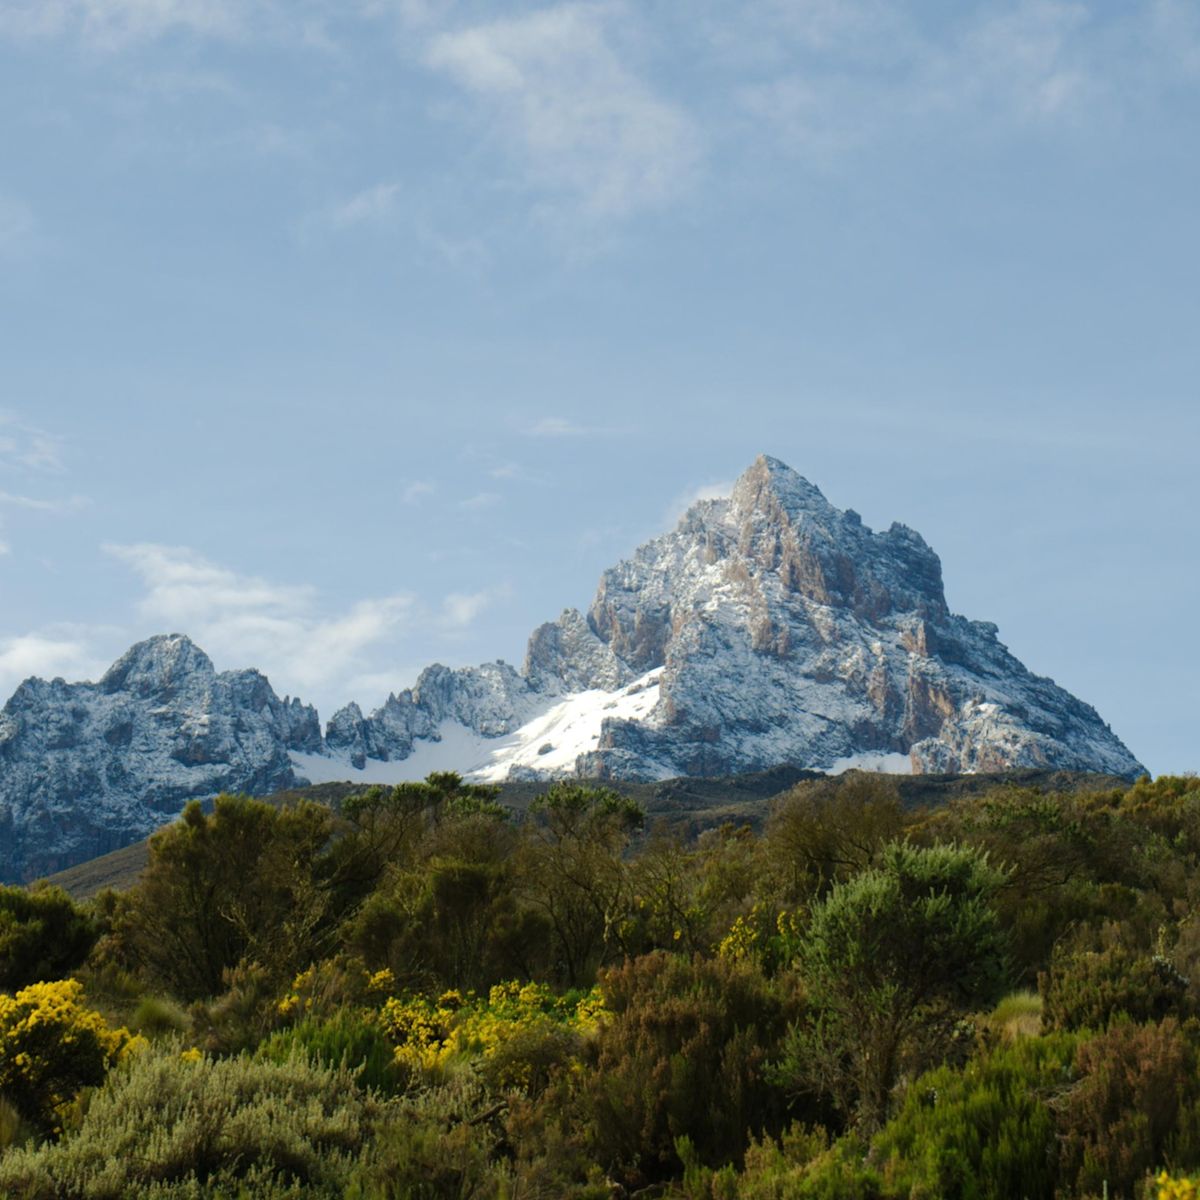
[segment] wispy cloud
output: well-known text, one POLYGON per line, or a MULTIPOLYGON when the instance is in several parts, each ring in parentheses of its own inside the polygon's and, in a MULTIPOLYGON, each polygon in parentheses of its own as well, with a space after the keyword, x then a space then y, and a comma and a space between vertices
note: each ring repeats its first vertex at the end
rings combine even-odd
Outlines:
POLYGON ((57 473, 64 471, 62 439, 50 432, 26 421, 12 410, 0 410, 0 469, 57 473))
POLYGON ((155 544, 105 545, 105 551, 132 568, 148 590, 137 607, 142 619, 160 630, 177 629, 189 633, 222 664, 233 666, 257 665, 269 669, 276 687, 309 697, 339 691, 347 678, 363 673, 380 647, 411 623, 414 599, 406 593, 359 601, 345 612, 330 614, 322 611, 316 590, 308 585, 279 584, 259 577, 243 575, 211 561, 189 549, 155 544))
POLYGON ((543 438, 572 438, 615 435, 622 432, 616 428, 582 423, 561 416, 546 416, 527 426, 524 431, 529 436, 543 438))
POLYGON ((417 504, 421 499, 434 493, 435 489, 433 484, 425 481, 418 480, 408 483, 401 492, 401 499, 404 504, 417 504))
POLYGON ((156 38, 176 29, 208 36, 232 37, 244 30, 246 18, 266 6, 256 0, 85 0, 0 0, 0 36, 31 38, 72 34, 99 46, 115 48, 132 41, 156 38))
POLYGON ((557 204, 565 203, 590 219, 623 218, 641 210, 660 207, 683 193, 694 176, 700 154, 700 136, 684 109, 661 96, 633 70, 617 48, 614 30, 633 21, 633 11, 621 4, 564 3, 520 16, 438 34, 431 39, 424 59, 427 63, 480 101, 480 115, 518 163, 526 186, 557 204))
POLYGON ((465 512, 477 512, 491 508, 500 503, 502 498, 498 493, 485 491, 474 494, 459 501, 456 507, 465 512))
POLYGON ((78 512, 89 507, 91 502, 87 497, 77 495, 61 498, 40 498, 0 491, 0 506, 54 514, 62 514, 78 512))
POLYGON ((439 623, 446 629, 453 632, 461 632, 473 624, 494 602, 511 594, 511 588, 500 586, 472 592, 451 593, 444 598, 439 623))
POLYGON ((735 480, 728 480, 703 484, 689 489, 676 496, 669 505, 664 516, 664 525, 673 526, 695 504, 701 501, 728 498, 732 492, 735 480))
POLYGON ((334 229, 340 230, 358 226, 384 223, 395 216, 401 188, 397 183, 380 183, 357 193, 334 207, 330 214, 330 222, 334 229))

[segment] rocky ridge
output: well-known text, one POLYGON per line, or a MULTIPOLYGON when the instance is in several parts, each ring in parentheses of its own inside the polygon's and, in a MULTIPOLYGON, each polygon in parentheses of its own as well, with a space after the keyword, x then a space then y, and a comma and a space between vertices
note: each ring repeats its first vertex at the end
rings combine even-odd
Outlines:
POLYGON ((217 673, 209 657, 185 636, 156 636, 131 648, 96 684, 27 679, 0 711, 0 880, 23 880, 43 875, 143 838, 179 812, 186 800, 232 790, 266 795, 296 782, 290 753, 321 750, 322 737, 316 710, 295 700, 279 700, 265 676, 254 669, 217 673))
POLYGON ((730 497, 695 503, 675 527, 604 573, 587 614, 571 609, 533 632, 521 670, 501 661, 457 670, 435 664, 369 716, 352 703, 333 715, 322 735, 314 708, 278 696, 257 670, 217 673, 208 657, 183 635, 153 638, 132 648, 96 684, 28 679, 0 712, 0 879, 31 878, 135 841, 177 813, 186 799, 234 790, 263 794, 309 781, 418 779, 432 769, 454 769, 481 779, 533 780, 569 775, 640 781, 761 771, 783 764, 834 772, 853 766, 927 773, 987 772, 1026 768, 1136 776, 1143 768, 1091 707, 1024 667, 997 638, 997 626, 953 615, 946 606, 939 558, 917 533, 900 524, 873 533, 854 512, 833 507, 817 488, 777 460, 760 457, 738 481, 730 497))

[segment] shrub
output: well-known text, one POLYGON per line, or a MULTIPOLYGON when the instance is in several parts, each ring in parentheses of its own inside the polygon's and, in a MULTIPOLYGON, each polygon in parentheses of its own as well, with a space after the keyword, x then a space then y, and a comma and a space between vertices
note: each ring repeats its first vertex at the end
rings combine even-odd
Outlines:
POLYGON ((1123 1018, 1137 1022, 1158 1021, 1171 1014, 1181 1019, 1193 1014, 1187 981, 1165 957, 1142 954, 1117 943, 1098 951, 1079 951, 1053 959, 1048 970, 1039 975, 1039 986, 1044 1002, 1044 1019, 1048 1028, 1103 1030, 1115 1019, 1123 1018))
POLYGON ((835 887, 815 908, 800 950, 799 965, 813 1006, 814 1020, 793 1030, 778 1075, 796 1090, 813 1089, 829 1094, 846 1115, 854 1114, 868 1134, 886 1118, 892 1088, 906 1065, 925 1065, 941 1056, 962 1013, 997 997, 1004 981, 1004 938, 991 900, 1002 878, 978 851, 951 846, 917 847, 893 842, 882 850, 878 865, 835 887))
POLYGON ((991 1197, 1023 1197, 1027 1200, 1052 1200, 1057 1176, 1057 1144, 1052 1099, 1069 1080, 1075 1039, 1062 1034, 1044 1038, 1024 1038, 1001 1046, 971 1061, 962 1069, 941 1066, 910 1084, 902 1107, 873 1140, 870 1159, 880 1173, 884 1195, 900 1197, 936 1197, 940 1200, 986 1200, 991 1197))
POLYGON ((0 1161, 0 1195, 19 1197, 70 1197, 74 1200, 117 1200, 134 1195, 173 1197, 231 1195, 280 1195, 301 1187, 306 1197, 341 1197, 354 1157, 361 1153, 379 1112, 378 1105, 359 1091, 346 1070, 318 1068, 298 1058, 280 1064, 243 1058, 191 1061, 175 1053, 149 1051, 136 1057, 95 1094, 77 1131, 36 1150, 13 1150, 0 1161))
POLYGON ((43 885, 28 889, 0 885, 0 990, 12 992, 33 983, 62 979, 84 961, 96 940, 99 930, 62 888, 43 885))
POLYGON ((685 959, 658 951, 602 973, 600 986, 609 1014, 597 1033, 595 1068, 580 1085, 578 1121, 601 1168, 633 1185, 675 1174, 680 1165, 676 1144, 680 1137, 690 1138, 702 1162, 712 1165, 741 1160, 750 1135, 779 1129, 783 1123, 784 1095, 765 1078, 765 1064, 775 1051, 796 1004, 779 986, 770 985, 754 967, 724 960, 685 959))
POLYGON ((131 1023, 138 1032, 150 1038, 179 1033, 187 1029, 189 1023, 187 1013, 175 1003, 167 998, 155 996, 145 996, 138 1003, 132 1015, 131 1023))
POLYGON ((1084 1194, 1099 1193, 1106 1182, 1112 1195, 1131 1195, 1136 1185, 1163 1162, 1168 1148, 1193 1161, 1200 1146, 1179 1144, 1179 1121, 1196 1099, 1200 1084, 1196 1079, 1195 1054, 1176 1021, 1171 1017, 1156 1025, 1136 1025, 1122 1020, 1079 1046, 1076 1061, 1079 1080, 1061 1101, 1059 1120, 1065 1181, 1084 1194))
POLYGON ((0 993, 0 1092, 21 1117, 45 1134, 58 1130, 62 1113, 84 1087, 100 1085, 110 1067, 131 1050, 145 1043, 124 1029, 110 1029, 100 1014, 83 1006, 83 987, 75 980, 33 984, 12 995, 0 993))
POLYGON ((350 1071, 359 1087, 391 1095, 403 1089, 410 1075, 396 1061, 393 1049, 377 1023, 358 1013, 344 1010, 328 1018, 305 1018, 289 1029, 276 1032, 259 1047, 258 1056, 272 1062, 285 1063, 298 1053, 323 1067, 344 1067, 350 1071))

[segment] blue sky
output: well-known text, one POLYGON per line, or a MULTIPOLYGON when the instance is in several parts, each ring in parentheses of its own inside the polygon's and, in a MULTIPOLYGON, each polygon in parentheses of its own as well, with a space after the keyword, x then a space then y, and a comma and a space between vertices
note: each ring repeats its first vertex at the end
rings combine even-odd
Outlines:
POLYGON ((1017 656, 1091 702, 1155 773, 1200 767, 1197 537, 1200 349, 1200 7, 1195 3, 877 3, 872 0, 670 0, 532 5, 402 0, 0 0, 0 694, 30 673, 90 677, 142 635, 187 631, 224 667, 260 665, 278 688, 331 708, 347 699, 374 704, 429 662, 520 661, 529 630, 569 605, 586 606, 601 570, 671 523, 690 497, 729 482, 762 451, 780 457, 877 528, 899 519, 919 529, 942 557, 952 608, 994 622, 1017 656))

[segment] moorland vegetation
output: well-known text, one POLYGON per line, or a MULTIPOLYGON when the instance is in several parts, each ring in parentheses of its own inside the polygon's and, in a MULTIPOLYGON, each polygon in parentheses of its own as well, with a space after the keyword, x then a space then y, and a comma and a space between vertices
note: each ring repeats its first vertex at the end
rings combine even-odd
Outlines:
POLYGON ((803 782, 781 797, 762 831, 727 823, 696 836, 648 826, 638 805, 609 788, 556 783, 518 818, 487 789, 448 774, 353 795, 337 808, 220 796, 209 811, 196 804, 151 840, 149 863, 135 886, 78 904, 58 887, 0 888, 0 1195, 18 1200, 77 1200, 325 1197, 502 1200, 671 1196, 680 1200, 984 1200, 988 1198, 1195 1197, 1190 1175, 1200 1169, 1200 779, 1162 778, 1108 791, 1061 794, 1010 785, 929 808, 906 808, 885 776, 803 782))

